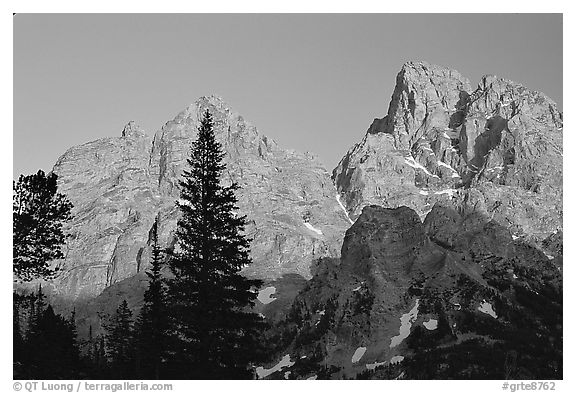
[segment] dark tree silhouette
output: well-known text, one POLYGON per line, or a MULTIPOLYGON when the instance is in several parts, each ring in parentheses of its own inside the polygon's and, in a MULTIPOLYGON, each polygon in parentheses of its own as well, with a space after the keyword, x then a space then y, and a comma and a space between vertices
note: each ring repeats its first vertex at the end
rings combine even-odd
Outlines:
MULTIPOLYGON (((18 359, 14 368, 15 377, 22 379, 73 379, 78 376, 79 364, 79 352, 76 340, 76 330, 73 312, 69 320, 55 314, 51 306, 45 302, 45 298, 40 288, 36 296, 30 296, 30 304, 28 329, 25 338, 20 337, 21 341, 17 354, 15 346, 15 360, 18 359)), ((23 302, 17 302, 18 306, 24 306, 23 302)))
POLYGON ((112 378, 127 378, 133 375, 132 367, 134 360, 133 335, 133 322, 132 318, 133 314, 124 299, 117 309, 109 324, 105 326, 107 332, 106 337, 106 345, 109 359, 111 374, 112 378))
POLYGON ((255 288, 261 286, 261 281, 248 279, 240 275, 238 271, 251 262, 249 255, 249 240, 244 236, 245 216, 236 215, 237 208, 235 192, 239 187, 236 183, 226 186, 221 184, 222 173, 225 169, 224 156, 221 145, 215 138, 212 115, 206 110, 199 127, 197 139, 193 142, 187 168, 180 183, 181 198, 178 204, 182 214, 177 226, 177 244, 168 262, 174 277, 167 282, 173 322, 171 334, 172 341, 170 367, 172 378, 201 379, 230 379, 253 378, 251 363, 256 360, 258 343, 264 323, 260 316, 249 311, 257 296, 255 288))
POLYGON ((27 176, 21 175, 17 182, 13 182, 13 272, 16 278, 23 281, 29 281, 36 278, 50 278, 56 271, 49 268, 49 261, 63 258, 61 247, 65 240, 65 236, 62 230, 62 224, 71 218, 70 212, 72 205, 63 194, 57 192, 57 175, 53 173, 47 175, 40 169, 36 174, 27 176))
POLYGON ((144 295, 144 303, 136 324, 136 333, 138 349, 137 358, 137 371, 140 377, 148 379, 153 378, 160 379, 160 370, 166 345, 166 336, 168 329, 168 322, 166 300, 166 293, 164 281, 162 274, 163 260, 163 250, 158 246, 157 221, 153 225, 151 233, 152 237, 152 259, 150 271, 146 272, 149 279, 149 285, 144 295))

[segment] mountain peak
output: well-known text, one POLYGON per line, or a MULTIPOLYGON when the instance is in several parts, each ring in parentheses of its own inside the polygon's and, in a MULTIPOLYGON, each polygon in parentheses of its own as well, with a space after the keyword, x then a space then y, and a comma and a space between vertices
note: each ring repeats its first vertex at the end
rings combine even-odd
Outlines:
POLYGON ((131 120, 124 127, 122 131, 122 137, 138 137, 145 136, 145 133, 141 128, 135 121, 131 120))
POLYGON ((210 95, 202 96, 197 99, 195 103, 195 105, 199 107, 205 105, 211 105, 219 109, 227 109, 228 107, 226 103, 222 97, 218 95, 212 94, 210 95))

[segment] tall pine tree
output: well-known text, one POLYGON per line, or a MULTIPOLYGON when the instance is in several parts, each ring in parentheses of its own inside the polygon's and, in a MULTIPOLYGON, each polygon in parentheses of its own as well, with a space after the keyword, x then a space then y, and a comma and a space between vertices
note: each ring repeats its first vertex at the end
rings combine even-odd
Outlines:
POLYGON ((16 280, 29 281, 36 278, 51 278, 57 271, 49 268, 49 261, 63 258, 61 247, 65 240, 65 236, 62 230, 63 223, 70 219, 72 205, 65 195, 57 192, 57 175, 53 173, 47 175, 40 169, 36 174, 25 176, 21 175, 17 182, 13 182, 13 270, 16 280))
POLYGON ((168 328, 168 320, 166 308, 166 294, 164 280, 162 275, 163 259, 163 250, 158 246, 157 220, 151 230, 152 250, 151 270, 146 272, 149 279, 149 285, 144 295, 144 303, 137 321, 136 328, 137 343, 138 347, 137 360, 137 372, 141 378, 148 378, 160 379, 160 371, 166 346, 166 336, 168 328))
POLYGON ((27 378, 34 379, 72 379, 78 376, 79 362, 79 352, 76 338, 75 313, 68 319, 56 314, 51 306, 45 302, 45 298, 40 287, 35 300, 25 344, 25 354, 20 372, 27 378))
POLYGON ((173 321, 171 360, 170 368, 173 372, 172 378, 199 379, 232 379, 253 378, 251 365, 256 359, 257 345, 264 323, 261 317, 249 311, 257 296, 255 289, 261 285, 261 281, 248 279, 239 274, 241 268, 250 263, 248 239, 244 236, 245 216, 236 215, 237 205, 235 192, 240 187, 235 183, 225 186, 220 183, 224 169, 222 145, 215 139, 212 116, 206 110, 199 126, 197 139, 193 142, 187 170, 183 171, 183 178, 180 182, 181 198, 178 204, 182 214, 177 226, 177 244, 169 262, 173 278, 167 282, 173 321))
POLYGON ((133 328, 132 313, 125 299, 117 308, 111 322, 105 328, 107 331, 106 340, 106 344, 110 361, 111 376, 114 378, 128 378, 132 376, 134 360, 133 335, 133 328))

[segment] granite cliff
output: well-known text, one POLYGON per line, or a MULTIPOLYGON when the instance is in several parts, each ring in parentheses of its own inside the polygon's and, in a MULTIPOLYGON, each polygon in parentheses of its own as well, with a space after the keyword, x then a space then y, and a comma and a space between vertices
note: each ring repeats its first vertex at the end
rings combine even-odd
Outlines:
POLYGON ((52 293, 63 299, 85 300, 76 317, 83 328, 100 325, 99 314, 110 313, 124 297, 137 310, 146 282, 144 273, 150 258, 150 227, 158 220, 161 245, 172 247, 177 217, 178 182, 201 113, 208 108, 214 116, 218 138, 227 153, 227 182, 238 181, 240 211, 247 216, 253 262, 242 273, 265 280, 256 308, 273 326, 263 339, 270 343, 270 362, 256 369, 260 378, 339 378, 343 377, 418 378, 445 377, 550 379, 562 376, 562 174, 562 114, 548 97, 511 81, 484 75, 476 87, 456 71, 422 62, 408 62, 401 68, 386 116, 374 120, 361 140, 348 151, 330 176, 314 156, 280 148, 217 97, 203 97, 181 112, 151 138, 133 122, 127 124, 119 137, 102 139, 69 149, 54 166, 60 188, 74 204, 74 218, 66 229, 69 236, 60 275, 51 284, 52 293))
POLYGON ((409 206, 423 218, 437 201, 453 199, 462 204, 471 198, 476 201, 476 208, 511 230, 513 234, 541 244, 545 239, 562 229, 562 116, 554 102, 541 93, 532 91, 517 83, 490 75, 483 77, 476 88, 472 88, 470 82, 456 71, 423 62, 405 64, 396 79, 396 84, 386 116, 374 120, 362 140, 347 152, 333 172, 333 180, 351 217, 357 217, 365 205, 376 204, 387 207, 409 206))
POLYGON ((154 221, 158 220, 161 245, 169 247, 173 244, 178 211, 175 202, 179 197, 178 180, 188 154, 190 143, 195 137, 199 115, 208 109, 213 114, 217 136, 227 154, 227 182, 236 181, 241 187, 239 194, 240 213, 248 216, 247 235, 252 238, 251 253, 254 263, 245 269, 244 274, 264 279, 277 279, 288 273, 310 278, 312 261, 323 256, 338 256, 343 233, 351 224, 339 203, 329 174, 313 155, 282 149, 272 140, 259 134, 255 127, 229 108, 220 98, 212 96, 201 98, 164 125, 152 138, 133 122, 127 124, 119 137, 102 139, 69 149, 57 162, 53 170, 59 177, 59 190, 67 195, 74 205, 72 221, 66 230, 70 237, 65 248, 65 259, 59 262, 61 273, 52 284, 53 290, 60 297, 78 299, 95 297, 107 288, 126 279, 137 276, 147 268, 149 259, 149 233, 154 221))
POLYGON ((276 334, 270 339, 278 346, 276 358, 271 363, 287 356, 291 362, 281 369, 285 372, 264 375, 269 378, 302 379, 311 378, 336 379, 353 377, 391 379, 405 378, 414 379, 447 378, 468 379, 559 378, 562 374, 562 276, 559 263, 523 240, 513 238, 509 230, 471 207, 459 212, 459 206, 451 201, 439 201, 422 223, 415 211, 407 207, 389 208, 374 205, 366 206, 345 236, 340 259, 325 258, 319 271, 296 297, 284 320, 276 325, 276 334))
POLYGON ((340 258, 323 258, 315 276, 304 286, 276 326, 278 333, 271 338, 278 348, 271 365, 281 358, 289 360, 276 373, 261 373, 262 377, 291 379, 359 377, 378 378, 556 378, 562 374, 562 116, 553 101, 514 82, 485 75, 475 89, 459 72, 422 62, 408 62, 400 70, 386 117, 375 119, 362 139, 347 152, 331 175, 354 225, 346 232, 340 258))

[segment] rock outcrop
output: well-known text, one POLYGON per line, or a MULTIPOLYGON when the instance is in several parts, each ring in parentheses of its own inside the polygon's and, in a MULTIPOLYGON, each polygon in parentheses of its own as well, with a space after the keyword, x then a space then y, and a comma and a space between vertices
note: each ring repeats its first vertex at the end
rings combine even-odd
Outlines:
POLYGON ((513 82, 492 76, 484 76, 474 90, 468 80, 454 70, 421 62, 405 64, 398 75, 387 115, 374 121, 360 142, 351 148, 331 174, 342 202, 354 223, 346 233, 340 258, 324 258, 313 277, 296 298, 283 321, 276 323, 279 343, 277 358, 289 354, 295 361, 287 370, 290 378, 336 378, 359 376, 369 378, 525 378, 558 377, 562 372, 562 115, 549 98, 513 82))
POLYGON ((247 235, 252 238, 251 253, 254 262, 242 272, 248 276, 273 280, 288 274, 297 274, 306 278, 311 278, 310 266, 315 258, 338 255, 343 234, 350 224, 336 197, 336 192, 328 173, 314 156, 282 149, 272 140, 259 134, 255 127, 229 108, 219 97, 203 97, 180 113, 150 139, 134 122, 127 123, 120 137, 102 139, 69 149, 57 162, 53 170, 59 177, 59 190, 67 195, 74 205, 72 223, 65 229, 70 236, 65 249, 66 258, 59 262, 61 273, 52 284, 55 293, 66 298, 95 297, 106 288, 145 270, 150 259, 149 232, 154 220, 158 219, 160 244, 169 247, 174 243, 174 232, 179 214, 175 202, 179 196, 178 182, 189 152, 190 144, 195 137, 200 114, 207 110, 213 114, 217 137, 226 152, 227 173, 224 182, 237 181, 241 187, 239 194, 240 213, 248 216, 247 235))
POLYGON ((552 101, 541 93, 532 91, 514 82, 492 76, 483 77, 476 89, 472 89, 469 81, 456 71, 422 62, 414 63, 405 63, 397 77, 396 85, 387 114, 384 118, 374 120, 363 139, 345 155, 333 172, 333 179, 351 218, 357 217, 365 205, 376 204, 388 207, 407 206, 415 210, 423 218, 436 202, 453 198, 464 203, 473 199, 478 208, 502 225, 513 230, 514 235, 529 238, 539 245, 545 238, 562 229, 562 115, 552 101))
POLYGON ((325 259, 323 266, 296 298, 284 321, 277 325, 278 337, 274 342, 285 342, 278 350, 277 357, 289 355, 295 362, 289 367, 290 378, 301 379, 317 376, 330 379, 362 375, 377 378, 500 378, 506 375, 505 359, 511 353, 523 352, 515 367, 516 377, 559 376, 562 372, 561 342, 562 338, 562 276, 557 261, 520 239, 514 239, 510 231, 482 213, 474 211, 458 211, 458 202, 444 201, 436 204, 423 224, 415 211, 406 207, 390 209, 377 206, 367 206, 346 234, 340 260, 325 259), (458 360, 462 350, 470 362, 458 360))

